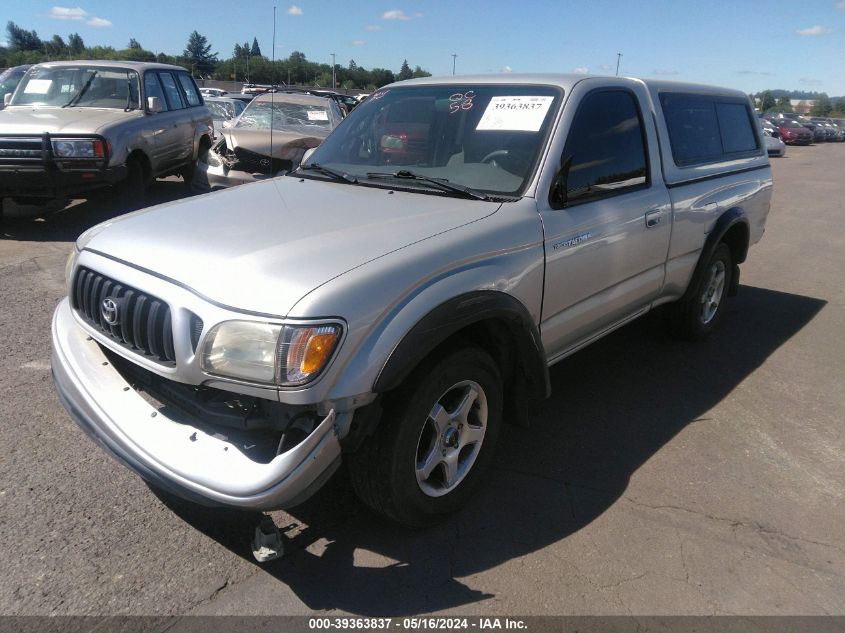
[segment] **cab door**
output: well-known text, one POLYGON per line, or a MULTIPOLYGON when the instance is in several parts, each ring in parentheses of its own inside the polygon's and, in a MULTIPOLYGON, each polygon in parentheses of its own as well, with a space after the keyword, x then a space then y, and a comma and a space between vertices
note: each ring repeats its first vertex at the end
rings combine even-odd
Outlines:
POLYGON ((151 115, 155 123, 153 130, 153 171, 157 174, 164 172, 183 162, 181 155, 185 152, 184 147, 190 142, 186 140, 184 119, 186 115, 185 102, 175 80, 170 72, 158 71, 147 71, 144 80, 146 97, 155 96, 159 98, 163 108, 161 112, 151 115))
POLYGON ((574 111, 568 105, 560 128, 566 131, 562 152, 559 143, 554 144, 550 161, 558 176, 546 190, 538 189, 538 209, 543 220, 546 265, 541 333, 550 362, 613 326, 645 311, 662 286, 671 228, 670 200, 660 175, 659 156, 651 112, 642 106, 649 103, 647 95, 628 84, 591 88, 589 80, 576 85, 568 102, 578 104, 574 111))

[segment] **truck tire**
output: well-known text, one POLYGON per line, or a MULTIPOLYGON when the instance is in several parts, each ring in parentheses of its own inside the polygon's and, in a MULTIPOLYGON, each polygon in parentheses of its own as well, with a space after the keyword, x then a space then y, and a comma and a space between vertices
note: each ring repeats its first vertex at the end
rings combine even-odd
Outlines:
POLYGON ((465 504, 482 477, 492 458, 502 417, 502 382, 498 368, 489 354, 477 347, 465 347, 422 363, 386 401, 380 425, 356 452, 349 455, 349 471, 354 490, 363 502, 384 517, 410 527, 421 527, 432 524, 465 504))
POLYGON ((726 244, 720 243, 711 256, 700 275, 693 281, 694 285, 684 297, 670 307, 669 313, 672 330, 675 335, 686 340, 702 340, 708 336, 716 326, 724 311, 724 304, 727 299, 733 268, 730 248, 726 244))
POLYGON ((189 193, 193 193, 195 189, 194 184, 194 180, 198 163, 205 160, 211 146, 210 141, 204 136, 199 143, 197 157, 194 161, 182 168, 180 175, 182 176, 185 187, 189 193))
POLYGON ((146 184, 144 171, 143 167, 138 160, 133 159, 127 162, 127 174, 125 179, 117 186, 116 199, 121 211, 132 211, 145 207, 146 184))

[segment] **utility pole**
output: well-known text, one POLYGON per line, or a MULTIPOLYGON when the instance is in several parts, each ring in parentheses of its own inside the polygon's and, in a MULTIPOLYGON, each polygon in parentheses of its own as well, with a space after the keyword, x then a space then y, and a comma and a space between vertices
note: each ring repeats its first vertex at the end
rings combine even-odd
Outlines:
POLYGON ((335 90, 336 88, 336 66, 335 59, 336 55, 335 53, 331 53, 332 59, 332 89, 335 90))
POLYGON ((618 76, 619 72, 620 58, 621 60, 622 55, 619 51, 617 54, 617 61, 616 72, 616 76, 618 76))
POLYGON ((453 73, 451 74, 455 75, 456 67, 456 60, 457 54, 453 53, 451 56, 453 57, 453 73))

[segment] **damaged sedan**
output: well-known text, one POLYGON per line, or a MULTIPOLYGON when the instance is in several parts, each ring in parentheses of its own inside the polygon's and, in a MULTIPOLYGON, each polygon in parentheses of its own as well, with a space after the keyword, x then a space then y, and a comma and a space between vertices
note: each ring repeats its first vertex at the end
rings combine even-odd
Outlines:
POLYGON ((341 121, 342 116, 336 103, 326 98, 302 94, 272 93, 256 97, 234 122, 224 128, 219 139, 205 154, 198 157, 193 187, 199 191, 208 192, 283 174, 298 167, 306 151, 318 146, 341 121))

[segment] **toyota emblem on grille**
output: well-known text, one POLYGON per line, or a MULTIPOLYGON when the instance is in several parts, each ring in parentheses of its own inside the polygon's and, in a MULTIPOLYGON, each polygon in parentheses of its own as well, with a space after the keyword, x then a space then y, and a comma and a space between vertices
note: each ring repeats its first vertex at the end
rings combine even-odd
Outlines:
POLYGON ((117 304, 114 299, 108 297, 102 303, 101 308, 101 312, 104 319, 109 325, 117 325, 119 316, 117 304))

